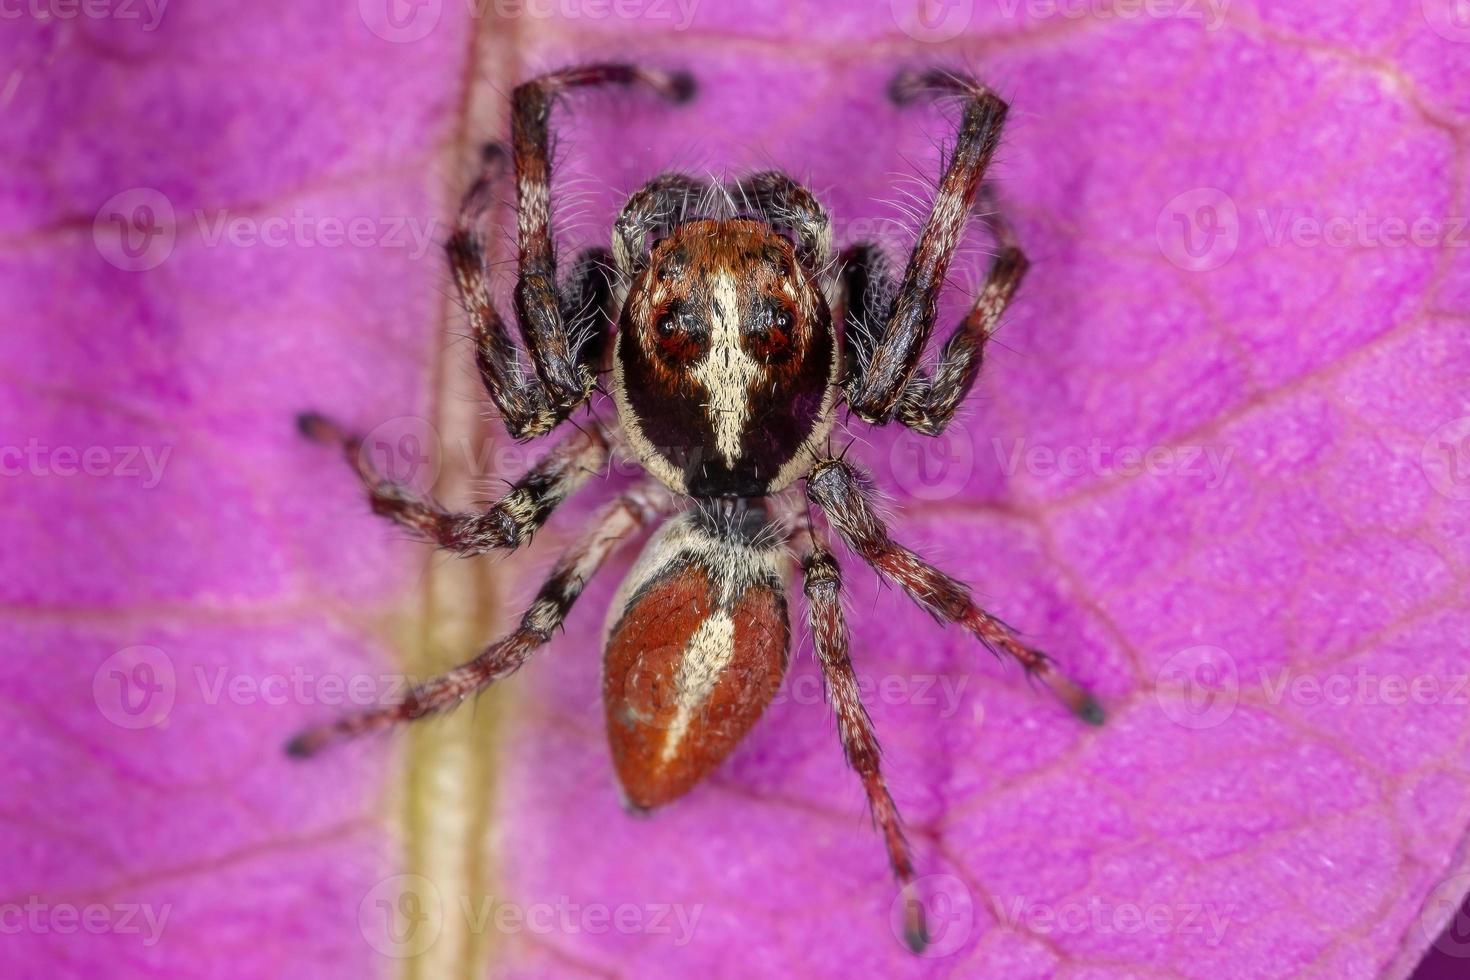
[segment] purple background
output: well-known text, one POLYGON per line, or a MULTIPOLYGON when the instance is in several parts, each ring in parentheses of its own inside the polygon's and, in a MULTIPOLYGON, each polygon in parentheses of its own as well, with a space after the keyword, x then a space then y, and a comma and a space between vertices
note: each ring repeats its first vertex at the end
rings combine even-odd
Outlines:
MULTIPOLYGON (((275 976, 872 973, 894 976, 1405 976, 1470 887, 1463 857, 1470 791, 1465 759, 1470 487, 1470 231, 1465 230, 1470 36, 1449 3, 1125 2, 745 3, 546 4, 383 3, 225 5, 173 0, 154 24, 146 7, 40 5, 5 21, 1 284, 9 329, 0 332, 4 649, 6 851, 0 858, 0 955, 20 975, 275 976), (898 534, 973 583, 984 601, 1096 688, 1112 715, 1106 729, 1086 730, 961 636, 943 631, 849 559, 854 654, 919 861, 942 955, 912 958, 889 928, 894 891, 856 779, 845 768, 802 627, 786 693, 728 764, 684 801, 644 821, 617 806, 598 705, 599 626, 627 554, 590 588, 559 639, 522 674, 453 717, 300 765, 282 758, 281 741, 301 725, 335 717, 348 680, 385 697, 396 674, 441 670, 507 627, 606 485, 567 506, 526 555, 456 563, 371 517, 346 466, 294 435, 292 414, 314 406, 375 434, 452 502, 483 499, 528 462, 484 412, 437 245, 480 141, 505 134, 504 93, 535 71, 609 55, 694 67, 705 88, 688 108, 593 94, 559 117, 563 248, 602 242, 618 199, 657 169, 781 166, 810 182, 832 209, 839 243, 875 237, 902 253, 913 192, 926 199, 952 112, 893 109, 881 93, 895 67, 936 62, 969 67, 1014 107, 993 180, 1034 263, 965 415, 943 443, 853 426, 854 454, 881 476, 898 534), (142 909, 168 916, 157 936, 138 929, 142 909), (659 910, 699 916, 686 939, 659 910)), ((986 259, 978 232, 955 267, 945 323, 954 322, 986 259)), ((1443 962, 1470 955, 1462 930, 1437 943, 1443 962)))

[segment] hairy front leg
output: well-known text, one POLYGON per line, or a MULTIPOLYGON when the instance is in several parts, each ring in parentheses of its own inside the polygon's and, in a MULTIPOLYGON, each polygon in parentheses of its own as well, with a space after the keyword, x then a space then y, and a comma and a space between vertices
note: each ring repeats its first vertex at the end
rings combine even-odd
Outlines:
POLYGON ((891 90, 896 102, 908 102, 924 91, 947 91, 963 97, 963 117, 930 212, 922 228, 878 336, 873 341, 864 368, 849 378, 845 386, 850 409, 861 419, 874 424, 886 424, 893 418, 904 390, 918 368, 934 327, 940 291, 969 216, 979 182, 994 156, 1008 108, 1005 102, 978 81, 940 70, 898 76, 891 90))
MULTIPOLYGON (((997 244, 983 283, 969 311, 942 348, 932 371, 920 367, 905 386, 898 405, 897 418, 907 427, 927 435, 938 435, 944 431, 971 390, 981 370, 986 345, 1022 281, 1029 266, 1009 223, 991 199, 991 209, 983 218, 997 244)), ((982 198, 991 198, 982 188, 982 198)))
POLYGON ((595 382, 596 366, 570 335, 561 313, 556 276, 556 261, 551 216, 551 111, 558 98, 572 89, 606 85, 645 85, 673 103, 691 99, 695 87, 691 75, 620 63, 606 63, 575 67, 540 76, 517 87, 512 94, 512 141, 516 181, 518 261, 520 270, 513 298, 523 338, 553 413, 563 417, 590 396, 595 382))
POLYGON ((479 372, 512 437, 525 440, 549 432, 589 398, 594 388, 603 332, 569 316, 568 296, 582 288, 581 279, 559 288, 551 214, 551 109, 561 95, 574 88, 610 84, 646 84, 672 101, 685 101, 693 94, 693 81, 686 75, 622 64, 595 64, 547 74, 517 86, 512 97, 512 146, 510 150, 495 142, 484 148, 481 173, 464 196, 455 229, 446 246, 456 286, 471 323, 479 372), (494 304, 486 261, 484 227, 495 200, 494 188, 510 163, 514 166, 517 213, 518 278, 513 297, 524 351, 511 335, 494 304))
POLYGON ((493 205, 495 186, 508 167, 509 155, 502 145, 493 143, 484 147, 481 172, 462 200, 455 227, 445 247, 455 285, 470 324, 477 367, 485 389, 499 411, 505 427, 513 439, 522 440, 546 434, 568 414, 555 406, 537 375, 524 363, 520 348, 510 334, 494 302, 487 264, 484 228, 493 205))

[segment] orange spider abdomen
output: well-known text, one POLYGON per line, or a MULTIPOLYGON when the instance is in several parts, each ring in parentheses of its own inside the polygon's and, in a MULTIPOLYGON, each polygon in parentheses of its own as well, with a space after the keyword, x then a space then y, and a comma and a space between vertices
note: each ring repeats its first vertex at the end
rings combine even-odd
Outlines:
POLYGON ((755 723, 779 687, 787 663, 789 635, 783 576, 784 557, 780 549, 737 541, 738 559, 714 558, 707 547, 713 534, 733 533, 729 527, 704 527, 701 512, 692 511, 667 525, 649 544, 612 610, 604 660, 603 692, 613 764, 627 804, 640 809, 656 807, 682 796, 722 761, 755 723))

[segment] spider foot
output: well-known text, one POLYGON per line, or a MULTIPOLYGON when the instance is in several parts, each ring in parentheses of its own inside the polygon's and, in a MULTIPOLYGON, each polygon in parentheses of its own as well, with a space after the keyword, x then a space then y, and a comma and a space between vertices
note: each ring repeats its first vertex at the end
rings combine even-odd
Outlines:
POLYGON ((325 415, 314 412, 302 412, 296 416, 296 425, 301 434, 315 442, 325 445, 339 445, 347 441, 347 435, 339 426, 325 415))
POLYGON ((1051 659, 1044 659, 1041 665, 1032 671, 1032 675, 1040 679, 1055 696, 1079 719, 1091 726, 1102 726, 1105 721, 1105 713, 1100 703, 1092 693, 1062 672, 1051 659))
POLYGON ((911 952, 921 955, 930 943, 928 931, 924 906, 915 892, 914 884, 911 882, 905 886, 904 907, 904 942, 911 952))

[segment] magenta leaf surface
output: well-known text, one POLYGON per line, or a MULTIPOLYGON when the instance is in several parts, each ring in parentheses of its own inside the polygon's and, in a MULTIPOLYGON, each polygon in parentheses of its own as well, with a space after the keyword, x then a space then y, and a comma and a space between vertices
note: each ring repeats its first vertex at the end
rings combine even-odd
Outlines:
MULTIPOLYGON (((1470 568, 1470 228, 1466 228, 1470 29, 1451 0, 1357 7, 1312 2, 921 2, 475 4, 365 0, 328 12, 282 2, 21 18, 7 32, 5 297, 5 571, 6 853, 0 860, 0 950, 19 975, 296 976, 454 975, 1407 976, 1470 888, 1463 852, 1470 808, 1467 572, 1470 568), (778 702, 712 780, 648 820, 621 812, 603 734, 598 667, 603 616, 630 552, 591 585, 560 638, 520 675, 454 717, 301 764, 281 755, 287 735, 465 657, 515 620, 556 551, 623 473, 594 483, 523 556, 453 563, 372 518, 342 461, 294 433, 294 413, 317 407, 378 435, 376 443, 459 504, 527 464, 498 428, 476 429, 480 398, 437 248, 479 141, 505 135, 504 93, 537 70, 608 56, 692 67, 703 88, 687 108, 595 93, 559 116, 563 250, 603 242, 619 197, 665 166, 720 171, 779 165, 812 184, 832 210, 838 243, 875 238, 901 258, 911 233, 909 192, 926 201, 953 112, 894 108, 882 94, 897 67, 938 62, 975 71, 1013 105, 993 181, 1034 264, 963 419, 941 441, 852 425, 853 450, 890 494, 896 534, 974 584, 983 601, 1097 690, 1111 716, 1101 730, 1082 726, 962 636, 941 629, 846 555, 854 658, 918 858, 936 941, 919 959, 893 933, 895 888, 838 743, 795 601, 797 650, 778 702)), ((986 261, 978 230, 957 262, 941 332, 957 318, 986 261)), ((1439 953, 1470 954, 1451 934, 1439 953)))

